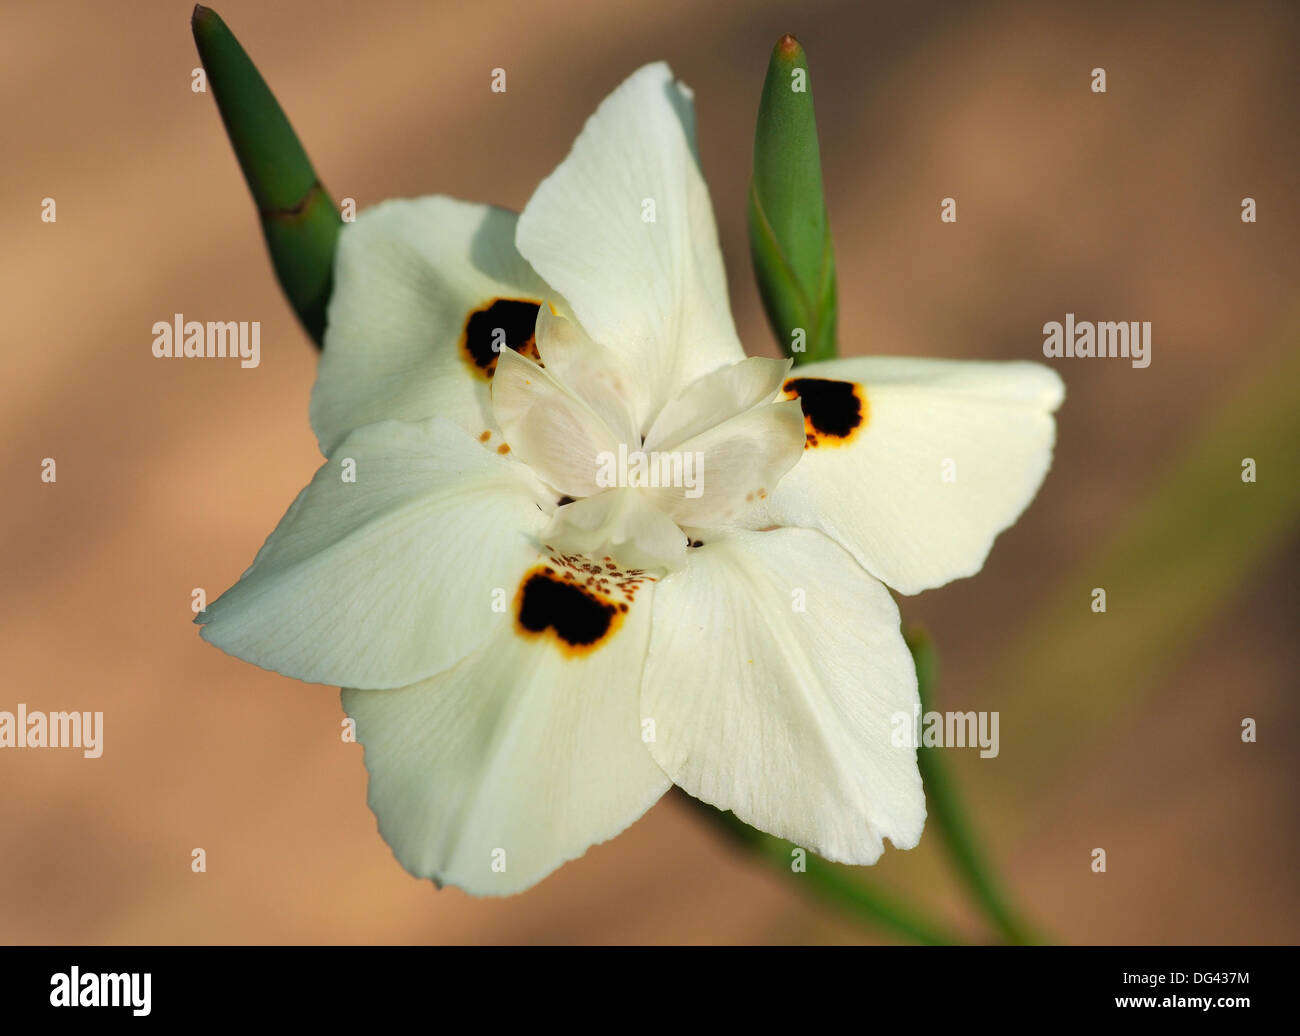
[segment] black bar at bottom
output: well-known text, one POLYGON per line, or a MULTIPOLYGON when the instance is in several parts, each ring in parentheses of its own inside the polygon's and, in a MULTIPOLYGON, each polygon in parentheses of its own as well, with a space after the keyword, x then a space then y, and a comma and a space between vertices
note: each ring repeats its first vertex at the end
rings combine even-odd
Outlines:
POLYGON ((115 1015, 114 1024, 171 1025, 179 1022, 270 1021, 380 1024, 414 1014, 435 1029, 479 1021, 490 1030, 511 1017, 577 1016, 605 1028, 636 1020, 696 1028, 704 1017, 722 1017, 730 1026, 751 1015, 769 1024, 781 1015, 810 1022, 844 1016, 866 1024, 892 1017, 965 1020, 1070 1018, 1120 1014, 1225 1017, 1224 1012, 1283 1011, 1296 1005, 1294 947, 785 948, 207 947, 136 947, 0 947, 0 1009, 7 1024, 20 1019, 95 1027, 115 1015))

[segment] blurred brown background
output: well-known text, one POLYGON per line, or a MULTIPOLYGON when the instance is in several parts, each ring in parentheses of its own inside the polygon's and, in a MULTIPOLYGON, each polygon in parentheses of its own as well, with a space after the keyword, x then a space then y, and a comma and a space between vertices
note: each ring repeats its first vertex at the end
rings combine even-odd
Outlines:
MULTIPOLYGON (((848 942, 874 938, 801 895, 796 882, 735 856, 673 800, 520 898, 482 901, 411 878, 394 862, 367 809, 360 746, 340 744, 338 692, 266 674, 202 644, 190 620, 191 589, 215 595, 235 580, 319 461, 306 413, 316 356, 275 287, 248 197, 210 95, 190 92, 189 4, 6 4, 0 10, 4 343, 0 452, 3 469, 0 709, 103 710, 106 748, 98 761, 71 751, 0 751, 0 942, 848 942), (262 321, 262 366, 153 359, 150 326, 172 316, 262 321), (40 460, 57 458, 58 483, 40 483, 40 460), (207 850, 207 873, 190 872, 191 848, 207 850), (43 197, 57 200, 57 224, 40 222, 43 197)), ((1120 360, 1060 360, 1068 388, 1055 467, 1026 519, 1000 539, 982 575, 903 602, 905 616, 927 622, 944 655, 943 704, 997 708, 988 673, 1067 570, 1122 525, 1198 424, 1235 386, 1277 360, 1299 276, 1300 11, 1290 4, 1034 7, 694 2, 259 3, 225 0, 216 6, 276 90, 331 193, 360 203, 437 192, 521 208, 602 97, 639 64, 664 57, 696 92, 702 158, 715 200, 737 321, 750 350, 775 354, 749 272, 743 205, 756 104, 771 45, 793 31, 809 50, 840 274, 843 351, 990 358, 1040 357, 1044 321, 1084 318, 1153 321, 1153 362, 1141 371, 1120 360), (958 199, 958 223, 939 222, 942 197, 958 199), (1092 67, 1107 68, 1108 93, 1089 92, 1092 67), (1239 221, 1245 195, 1258 199, 1259 223, 1239 221), (488 91, 495 66, 508 69, 508 93, 488 91)), ((1072 942, 1295 942, 1300 933, 1297 867, 1296 534, 1247 573, 1175 667, 1101 733, 1065 743, 1052 780, 1021 781, 1004 759, 964 767, 1001 775, 968 786, 1014 895, 1053 937, 1072 942), (1260 743, 1241 745, 1240 720, 1258 719, 1260 743), (1089 872, 1092 847, 1108 848, 1108 874, 1089 872)), ((915 852, 892 852, 867 876, 910 891, 976 939, 982 933, 928 833, 915 852)), ((1055 694, 1050 669, 1033 681, 1044 703, 1055 694)))

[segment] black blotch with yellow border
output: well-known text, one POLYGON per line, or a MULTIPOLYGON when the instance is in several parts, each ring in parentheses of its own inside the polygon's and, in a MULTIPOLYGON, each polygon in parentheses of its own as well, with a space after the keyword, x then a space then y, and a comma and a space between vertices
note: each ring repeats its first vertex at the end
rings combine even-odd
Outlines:
POLYGON ((852 440, 867 423, 869 407, 861 386, 852 382, 814 378, 791 378, 784 383, 783 391, 787 398, 798 398, 805 418, 805 449, 828 445, 842 445, 852 440))
POLYGON ((569 578, 562 577, 549 567, 539 566, 525 576, 516 597, 516 616, 518 629, 529 636, 552 636, 567 655, 589 654, 611 637, 620 625, 627 608, 605 598, 593 590, 576 584, 569 578))
POLYGON ((535 341, 535 328, 541 300, 498 298, 469 314, 462 336, 462 354, 471 369, 484 378, 489 380, 495 373, 499 352, 493 345, 499 340, 498 328, 504 338, 504 345, 535 360, 539 359, 535 341))

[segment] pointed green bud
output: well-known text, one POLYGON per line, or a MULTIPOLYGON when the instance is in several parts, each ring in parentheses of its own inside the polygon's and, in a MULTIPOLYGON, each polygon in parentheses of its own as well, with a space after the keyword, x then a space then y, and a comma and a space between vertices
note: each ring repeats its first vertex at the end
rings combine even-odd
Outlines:
POLYGON ((836 355, 837 301, 834 258, 824 196, 812 94, 805 51, 793 36, 787 35, 778 42, 771 56, 758 113, 754 152, 754 170, 749 199, 749 232, 752 259, 765 311, 785 353, 799 363, 830 359, 836 355))
POLYGON ((228 135, 256 205, 272 262, 280 284, 307 332, 319 348, 322 343, 326 309, 332 286, 333 259, 341 223, 338 211, 322 187, 303 148, 278 102, 238 41, 215 11, 196 5, 192 17, 192 29, 197 48, 228 135))

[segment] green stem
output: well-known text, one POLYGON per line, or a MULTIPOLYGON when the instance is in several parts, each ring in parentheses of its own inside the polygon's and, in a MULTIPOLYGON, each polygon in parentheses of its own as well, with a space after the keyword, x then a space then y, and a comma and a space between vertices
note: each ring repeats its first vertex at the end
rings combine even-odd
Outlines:
MULTIPOLYGON (((981 908, 1006 942, 1016 945, 1037 944, 1043 942, 1011 907, 989 863, 963 807, 955 784, 938 748, 921 746, 918 750, 918 762, 927 796, 930 818, 937 828, 953 863, 981 908)), ((930 711, 933 701, 933 688, 937 671, 937 656, 930 638, 924 630, 913 628, 905 635, 916 664, 919 694, 923 712, 930 711)))
MULTIPOLYGON (((911 906, 900 903, 895 895, 886 895, 811 853, 807 853, 804 860, 806 871, 799 876, 813 894, 857 920, 886 930, 908 941, 928 945, 954 945, 963 941, 911 906)), ((729 812, 722 812, 674 788, 675 794, 725 835, 735 845, 761 858, 784 873, 791 873, 793 843, 769 836, 751 827, 729 812)))

